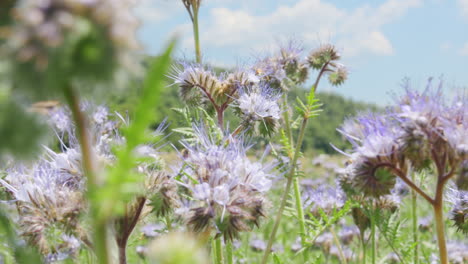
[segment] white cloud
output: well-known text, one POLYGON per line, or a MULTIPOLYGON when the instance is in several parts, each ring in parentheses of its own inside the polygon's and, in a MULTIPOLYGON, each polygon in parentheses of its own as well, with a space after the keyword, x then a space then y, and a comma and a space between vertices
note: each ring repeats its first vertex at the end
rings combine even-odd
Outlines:
POLYGON ((468 42, 466 42, 462 48, 461 48, 459 53, 461 54, 459 55, 468 56, 468 42))
POLYGON ((461 9, 463 15, 467 17, 468 17, 468 0, 458 0, 458 3, 461 9))
POLYGON ((172 16, 183 8, 181 1, 169 0, 140 0, 137 5, 134 11, 136 16, 140 18, 143 23, 148 22, 159 22, 168 18, 172 16))
MULTIPOLYGON (((308 45, 315 46, 319 40, 324 38, 331 39, 343 50, 345 56, 353 56, 368 53, 380 55, 389 55, 394 53, 394 49, 390 41, 382 31, 382 27, 393 22, 404 15, 408 10, 422 4, 422 0, 388 0, 379 6, 373 7, 367 5, 351 10, 340 8, 324 1, 316 0, 300 0, 293 3, 284 3, 268 14, 256 15, 254 9, 229 9, 224 7, 212 8, 209 16, 202 24, 202 41, 206 47, 219 47, 245 50, 260 49, 267 47, 272 41, 282 37, 289 37, 294 36, 302 40, 308 45)), ((191 43, 191 39, 187 39, 186 44, 191 43)))

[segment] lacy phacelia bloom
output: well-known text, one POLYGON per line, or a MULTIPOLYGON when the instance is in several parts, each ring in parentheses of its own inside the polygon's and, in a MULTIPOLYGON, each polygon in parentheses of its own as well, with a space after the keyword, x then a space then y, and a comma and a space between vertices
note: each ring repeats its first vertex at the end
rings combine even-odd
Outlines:
POLYGON ((178 210, 186 219, 188 224, 194 231, 198 232, 213 228, 227 239, 237 237, 239 232, 250 230, 252 225, 258 225, 259 218, 264 215, 265 200, 264 195, 271 187, 271 175, 267 174, 268 169, 258 162, 251 162, 246 155, 246 149, 243 145, 242 140, 238 138, 232 138, 227 141, 223 141, 218 144, 212 139, 208 137, 203 130, 197 129, 199 141, 196 145, 190 145, 183 143, 188 152, 183 157, 185 164, 181 173, 184 177, 184 185, 191 195, 191 200, 186 203, 185 210, 178 210))
POLYGON ((309 208, 308 210, 314 215, 318 217, 320 216, 320 210, 327 214, 330 214, 337 210, 341 209, 344 205, 346 201, 346 196, 344 192, 338 187, 329 186, 329 185, 322 184, 313 189, 309 187, 304 190, 302 194, 305 208, 309 208))
MULTIPOLYGON (((399 136, 398 129, 390 125, 386 120, 387 116, 362 115, 357 118, 357 125, 350 125, 350 121, 345 122, 346 126, 342 127, 341 133, 347 137, 354 147, 354 152, 351 156, 351 161, 344 171, 351 188, 358 192, 363 192, 367 195, 378 196, 389 194, 396 182, 395 176, 389 171, 387 167, 380 164, 394 164, 403 166, 400 161, 400 158, 395 150, 395 143, 399 136)), ((343 186, 345 192, 347 187, 343 186)))
POLYGON ((30 62, 34 64, 36 69, 43 70, 48 66, 52 49, 61 47, 64 43, 80 46, 76 39, 77 35, 88 34, 87 38, 82 40, 82 45, 89 44, 93 37, 99 36, 106 44, 98 43, 106 47, 105 52, 113 53, 121 62, 125 63, 132 60, 131 52, 139 47, 135 37, 138 21, 132 14, 133 1, 129 0, 116 1, 108 0, 20 0, 13 10, 13 24, 11 29, 7 31, 5 38, 8 46, 18 60, 22 62, 30 62))
POLYGON ((275 132, 279 124, 279 121, 281 117, 281 110, 278 101, 280 95, 268 87, 262 86, 256 86, 252 88, 241 92, 240 96, 235 101, 235 105, 239 110, 245 127, 249 127, 253 125, 258 121, 260 124, 259 130, 269 135, 275 132))
POLYGON ((8 170, 5 179, 0 179, 0 183, 9 191, 16 201, 19 217, 19 226, 22 234, 31 244, 36 245, 43 254, 53 254, 67 251, 67 241, 63 241, 60 237, 54 237, 52 241, 50 238, 57 235, 58 230, 87 241, 86 236, 82 230, 79 223, 79 216, 85 206, 83 194, 81 179, 56 166, 57 160, 49 159, 42 159, 30 168, 19 166, 8 170))
POLYGON ((362 191, 366 194, 377 196, 388 194, 395 183, 395 176, 404 177, 408 172, 408 164, 415 170, 423 170, 434 164, 447 164, 441 173, 445 174, 463 172, 467 158, 466 151, 468 136, 468 125, 467 97, 459 96, 452 106, 446 106, 441 87, 434 89, 429 82, 428 88, 422 92, 413 91, 407 88, 405 94, 398 99, 396 105, 388 109, 386 113, 378 115, 362 115, 356 118, 353 124, 348 120, 340 131, 353 145, 353 153, 349 156, 351 160, 346 169, 350 182, 358 192, 362 191))

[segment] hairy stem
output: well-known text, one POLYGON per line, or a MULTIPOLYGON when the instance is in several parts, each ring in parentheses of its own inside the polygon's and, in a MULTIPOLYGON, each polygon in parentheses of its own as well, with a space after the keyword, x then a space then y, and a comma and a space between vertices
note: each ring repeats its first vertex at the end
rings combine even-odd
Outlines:
POLYGON ((126 251, 128 240, 139 220, 143 209, 146 202, 146 198, 142 197, 138 197, 136 202, 135 207, 130 210, 126 210, 126 212, 124 216, 116 221, 116 229, 118 230, 116 234, 116 241, 118 246, 119 254, 119 264, 127 264, 126 255, 126 251))
POLYGON ((76 127, 76 131, 80 145, 82 157, 82 166, 83 172, 87 180, 87 185, 88 195, 91 199, 92 224, 94 231, 94 239, 93 243, 96 255, 100 264, 110 264, 107 240, 107 228, 108 221, 105 219, 100 219, 99 214, 99 205, 94 202, 96 191, 98 188, 98 182, 95 173, 95 167, 93 161, 94 160, 93 155, 90 136, 89 135, 87 129, 86 119, 81 110, 79 104, 79 99, 71 85, 67 85, 64 89, 64 96, 72 114, 76 127))
POLYGON ((448 258, 446 244, 445 233, 444 228, 443 205, 443 185, 441 181, 442 177, 440 177, 437 185, 435 202, 433 207, 435 216, 436 228, 437 237, 440 257, 440 264, 448 264, 448 258))
POLYGON ((364 232, 361 232, 360 235, 361 244, 362 254, 362 263, 365 264, 366 264, 366 243, 364 235, 364 232))
POLYGON ((375 212, 376 211, 372 210, 372 214, 370 218, 371 224, 370 222, 371 228, 371 263, 374 264, 376 263, 376 239, 375 220, 375 212))
POLYGON ((193 25, 194 39, 195 47, 196 61, 197 63, 201 63, 202 62, 201 57, 201 52, 199 36, 199 30, 198 15, 199 7, 197 6, 198 7, 194 7, 193 14, 193 19, 192 23, 193 25))
POLYGON ((333 236, 336 245, 338 249, 338 250, 341 260, 342 263, 347 264, 347 260, 345 255, 344 254, 340 241, 333 227, 329 229, 331 230, 330 231, 333 236))
POLYGON ((289 145, 290 143, 291 147, 294 147, 294 142, 292 134, 290 119, 290 115, 288 103, 288 97, 287 93, 284 93, 283 96, 283 116, 285 125, 285 129, 286 135, 287 135, 289 140, 289 145))
POLYGON ((231 264, 235 263, 233 261, 233 247, 231 239, 230 241, 229 239, 226 243, 226 258, 227 264, 231 264))
MULTIPOLYGON (((418 233, 418 225, 417 204, 417 195, 413 188, 411 191, 412 207, 412 213, 411 211, 412 217, 412 222, 413 242, 415 246, 414 249, 414 255, 413 262, 414 264, 418 264, 419 262, 419 257, 418 250, 419 252, 418 233)), ((411 175, 412 181, 415 182, 415 173, 411 173, 411 168, 407 171, 412 174, 411 175)))
MULTIPOLYGON (((297 144, 293 158, 290 164, 290 169, 287 178, 287 182, 284 193, 282 195, 280 207, 277 213, 273 229, 272 231, 261 263, 266 264, 277 232, 280 224, 283 213, 291 187, 293 180, 295 177, 296 166, 297 162, 300 152, 300 148, 302 144, 304 137, 308 119, 304 118, 301 126, 298 139, 297 144)), ((306 243, 303 240, 302 243, 306 243)))
POLYGON ((221 237, 219 237, 215 239, 215 264, 223 264, 223 259, 222 248, 221 237))
MULTIPOLYGON (((299 183, 299 179, 298 177, 294 177, 293 184, 293 188, 294 192, 295 200, 297 215, 299 221, 300 233, 302 244, 304 246, 305 246, 307 237, 307 232, 305 222, 304 212, 302 203, 300 187, 299 183)), ((304 251, 305 257, 307 253, 307 250, 304 251)))

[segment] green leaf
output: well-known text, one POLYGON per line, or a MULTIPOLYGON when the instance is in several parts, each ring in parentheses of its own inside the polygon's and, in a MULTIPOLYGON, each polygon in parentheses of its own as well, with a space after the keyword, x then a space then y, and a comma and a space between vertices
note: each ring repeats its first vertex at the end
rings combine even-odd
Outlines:
POLYGON ((108 170, 107 184, 99 190, 99 197, 93 197, 100 199, 100 202, 106 205, 106 209, 101 213, 106 217, 113 212, 115 206, 121 209, 138 191, 139 184, 143 181, 143 177, 135 172, 135 168, 138 164, 140 160, 135 157, 133 152, 136 146, 146 143, 150 137, 149 128, 156 117, 156 113, 153 110, 155 105, 157 105, 160 99, 160 95, 161 91, 164 87, 165 76, 171 62, 171 54, 176 42, 172 41, 163 55, 153 61, 145 79, 141 96, 138 101, 132 121, 129 126, 123 129, 123 133, 126 139, 126 145, 116 150, 116 160, 115 165, 108 170))

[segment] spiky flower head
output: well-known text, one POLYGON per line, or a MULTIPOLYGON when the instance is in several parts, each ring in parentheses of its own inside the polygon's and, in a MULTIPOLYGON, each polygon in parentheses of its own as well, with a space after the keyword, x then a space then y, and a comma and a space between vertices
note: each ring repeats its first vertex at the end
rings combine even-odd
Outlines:
POLYGON ((449 214, 450 219, 454 222, 454 226, 461 232, 465 234, 468 233, 468 191, 462 190, 457 189, 456 187, 448 188, 447 195, 447 201, 453 206, 449 214))
POLYGON ((318 48, 312 51, 308 57, 308 61, 310 66, 314 69, 318 70, 325 66, 325 64, 329 63, 333 61, 339 60, 341 56, 337 50, 334 45, 328 44, 323 44, 318 48))
POLYGON ((335 86, 339 86, 343 84, 347 79, 348 75, 348 71, 345 66, 344 66, 340 64, 333 70, 335 71, 330 72, 328 76, 329 80, 330 83, 335 86))
MULTIPOLYGON (((400 158, 396 149, 395 142, 399 135, 398 130, 393 127, 386 120, 386 116, 377 116, 370 114, 363 114, 357 118, 358 125, 354 126, 350 126, 348 121, 346 126, 339 131, 348 138, 354 147, 354 152, 351 156, 352 160, 343 172, 347 175, 346 179, 353 189, 359 192, 376 197, 387 194, 389 194, 396 182, 396 178, 385 164, 396 164, 400 165, 400 158), (347 131, 351 127, 353 130, 347 131), (356 126, 359 130, 355 130, 356 126)), ((345 190, 350 188, 343 186, 345 190)))
POLYGON ((186 142, 182 142, 187 151, 183 158, 185 164, 180 175, 185 175, 185 187, 190 194, 191 200, 185 203, 187 208, 178 212, 189 212, 184 217, 192 230, 199 232, 213 229, 219 234, 223 235, 225 239, 232 239, 238 236, 238 232, 250 230, 252 225, 258 225, 260 217, 264 215, 265 198, 264 193, 270 189, 271 182, 267 167, 258 162, 251 162, 246 155, 246 148, 241 138, 233 138, 226 140, 218 141, 210 137, 203 128, 194 127, 198 138, 198 143, 191 145, 186 142))
POLYGON ((302 46, 299 42, 292 40, 285 45, 281 45, 277 53, 257 61, 253 67, 253 69, 260 78, 263 81, 273 88, 280 90, 287 90, 288 83, 301 84, 305 82, 308 76, 308 64, 301 58, 303 50, 302 46))
POLYGON ((463 160, 465 161, 462 161, 459 171, 457 174, 456 184, 458 188, 458 189, 468 191, 468 160, 463 160))
POLYGON ((83 186, 75 176, 68 173, 55 166, 56 161, 43 158, 31 167, 17 166, 8 170, 5 179, 0 179, 0 183, 4 186, 16 201, 19 215, 19 226, 22 234, 30 244, 37 246, 41 253, 46 254, 57 253, 67 249, 67 241, 63 240, 61 234, 65 233, 81 239, 85 239, 85 235, 80 226, 80 215, 85 207, 84 198, 80 186, 83 186))
POLYGON ((276 131, 281 117, 281 110, 278 102, 280 95, 271 88, 264 85, 259 85, 249 88, 240 91, 240 96, 235 100, 234 104, 239 110, 240 115, 243 121, 243 124, 245 128, 254 127, 258 124, 257 128, 264 135, 270 135, 276 131))

